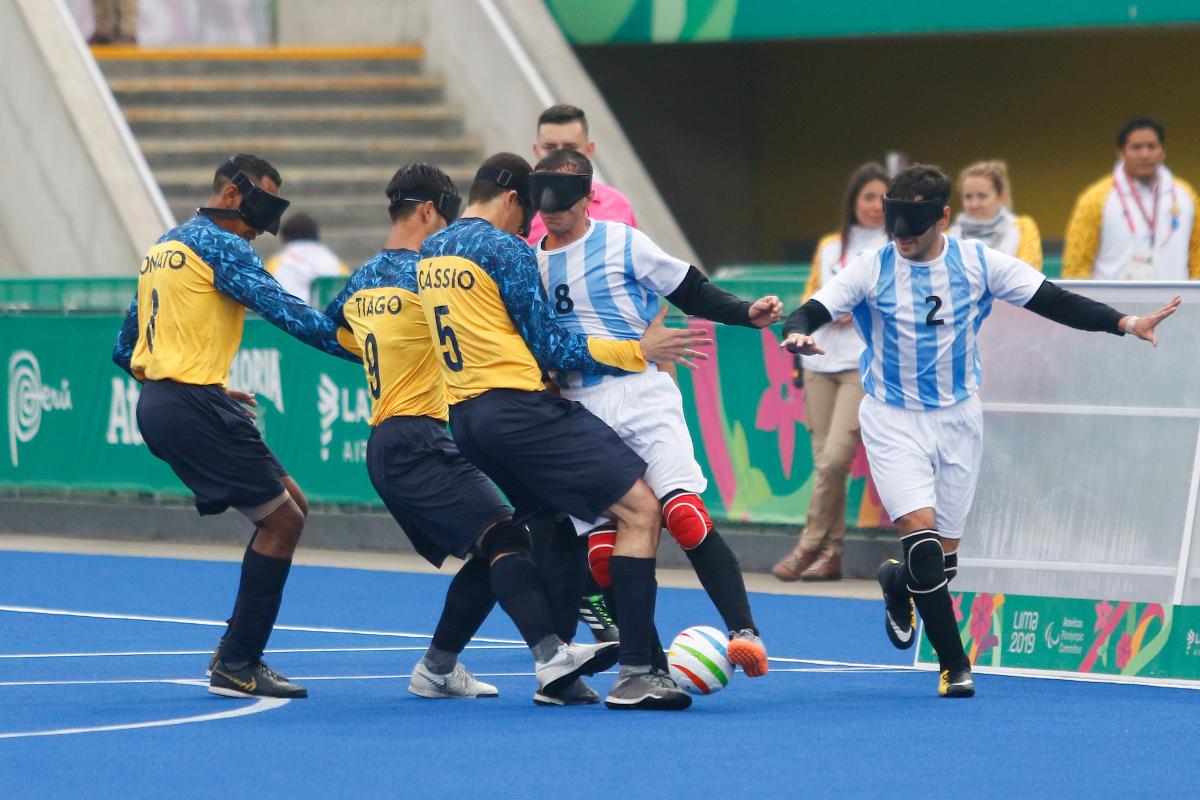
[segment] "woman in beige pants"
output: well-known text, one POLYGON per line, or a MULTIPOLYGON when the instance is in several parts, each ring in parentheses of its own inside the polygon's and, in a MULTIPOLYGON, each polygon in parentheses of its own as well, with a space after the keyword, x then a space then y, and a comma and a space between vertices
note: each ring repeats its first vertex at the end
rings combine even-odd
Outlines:
MULTIPOLYGON (((840 580, 845 533, 846 481, 850 465, 859 445, 858 409, 864 395, 858 371, 858 361, 863 345, 848 314, 817 332, 816 341, 826 354, 802 357, 806 423, 812 440, 814 468, 813 487, 805 527, 796 547, 772 568, 779 580, 840 580)), ((888 180, 882 166, 868 162, 852 175, 846 196, 844 222, 841 231, 825 236, 817 246, 805 299, 830 280, 859 252, 875 250, 887 244, 883 215, 882 199, 888 180)))

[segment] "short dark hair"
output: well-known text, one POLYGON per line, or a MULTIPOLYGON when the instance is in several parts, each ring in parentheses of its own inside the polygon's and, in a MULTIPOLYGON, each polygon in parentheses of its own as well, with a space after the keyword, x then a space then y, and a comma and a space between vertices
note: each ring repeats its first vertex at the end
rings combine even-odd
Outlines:
POLYGON ((530 164, 521 156, 505 152, 492 155, 481 165, 480 169, 508 170, 515 179, 515 185, 502 186, 490 180, 474 180, 471 186, 468 198, 468 203, 482 203, 487 202, 508 191, 518 190, 528 198, 528 177, 532 171, 530 164))
MULTIPOLYGON (((387 185, 385 192, 389 199, 395 196, 414 191, 433 196, 443 193, 459 197, 458 192, 452 180, 446 173, 437 167, 426 163, 417 163, 404 166, 397 170, 387 185)), ((410 202, 389 203, 389 216, 393 222, 407 218, 415 212, 418 204, 410 202)))
POLYGON ((218 192, 235 177, 238 172, 242 172, 252 179, 257 183, 266 178, 271 179, 276 185, 281 187, 283 182, 279 172, 267 161, 257 156, 250 154, 239 153, 229 158, 216 169, 212 186, 212 192, 218 192))
POLYGON ((541 172, 554 172, 563 171, 581 175, 593 175, 593 168, 589 159, 581 153, 568 148, 561 148, 554 151, 549 155, 539 161, 534 170, 541 172))
POLYGON ((939 200, 945 205, 949 204, 951 192, 951 184, 949 178, 935 165, 915 164, 902 171, 893 178, 888 187, 886 197, 897 200, 939 200))
POLYGON ((1130 135, 1137 130, 1150 129, 1155 131, 1160 145, 1165 146, 1165 129, 1162 123, 1157 118, 1150 116, 1135 116, 1127 121, 1118 133, 1116 139, 1118 149, 1124 149, 1130 135))
POLYGON ((538 128, 545 124, 565 124, 576 121, 580 122, 585 136, 588 134, 588 122, 584 111, 576 106, 565 104, 556 104, 543 111, 538 120, 538 128))
POLYGON ((279 236, 285 243, 296 241, 319 241, 318 228, 315 219, 306 213, 298 211, 290 214, 283 222, 279 230, 279 236))

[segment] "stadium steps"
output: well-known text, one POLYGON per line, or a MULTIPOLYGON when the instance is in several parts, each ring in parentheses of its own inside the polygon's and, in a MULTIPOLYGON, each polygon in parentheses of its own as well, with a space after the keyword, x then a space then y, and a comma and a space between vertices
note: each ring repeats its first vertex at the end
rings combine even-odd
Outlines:
MULTIPOLYGON (((356 265, 375 254, 386 236, 388 224, 383 189, 398 165, 424 160, 442 167, 464 190, 482 156, 482 140, 465 132, 462 112, 446 102, 442 78, 424 73, 422 48, 414 46, 388 47, 174 48, 109 47, 92 50, 176 218, 185 219, 208 197, 214 168, 234 152, 254 152, 280 169, 292 211, 304 210, 318 221, 322 237, 347 264, 356 265)), ((279 247, 275 237, 263 236, 254 245, 266 259, 279 247)))

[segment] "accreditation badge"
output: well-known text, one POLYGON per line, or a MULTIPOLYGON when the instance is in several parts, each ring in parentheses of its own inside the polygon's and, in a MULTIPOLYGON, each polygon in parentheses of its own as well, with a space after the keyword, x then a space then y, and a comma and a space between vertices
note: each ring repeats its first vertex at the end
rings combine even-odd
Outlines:
POLYGON ((1153 245, 1143 239, 1135 249, 1126 274, 1126 279, 1133 281, 1144 281, 1153 280, 1155 276, 1154 255, 1153 245))

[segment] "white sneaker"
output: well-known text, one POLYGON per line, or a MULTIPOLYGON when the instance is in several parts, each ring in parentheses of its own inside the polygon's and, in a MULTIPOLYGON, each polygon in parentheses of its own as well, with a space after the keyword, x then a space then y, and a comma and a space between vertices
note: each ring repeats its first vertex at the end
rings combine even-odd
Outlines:
POLYGON ((554 657, 545 662, 537 663, 535 673, 539 688, 538 693, 544 695, 555 695, 582 675, 592 675, 607 669, 617 662, 620 646, 618 642, 603 642, 592 644, 581 644, 577 643, 561 645, 554 657))
POLYGON ((459 699, 492 698, 499 696, 498 689, 494 686, 476 679, 460 662, 450 673, 442 675, 431 672, 420 660, 412 670, 409 689, 411 693, 420 697, 434 699, 459 699))

